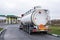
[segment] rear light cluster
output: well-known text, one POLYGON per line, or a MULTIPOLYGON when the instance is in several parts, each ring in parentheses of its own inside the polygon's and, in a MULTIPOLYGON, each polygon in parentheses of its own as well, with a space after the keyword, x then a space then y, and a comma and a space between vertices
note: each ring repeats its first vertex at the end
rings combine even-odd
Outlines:
POLYGON ((36 32, 37 31, 35 27, 33 30, 33 32, 36 32))
POLYGON ((46 27, 48 27, 48 25, 43 25, 46 27))
POLYGON ((48 28, 48 26, 44 26, 47 28, 48 28))
POLYGON ((45 26, 45 30, 48 30, 48 26, 46 24, 45 26))

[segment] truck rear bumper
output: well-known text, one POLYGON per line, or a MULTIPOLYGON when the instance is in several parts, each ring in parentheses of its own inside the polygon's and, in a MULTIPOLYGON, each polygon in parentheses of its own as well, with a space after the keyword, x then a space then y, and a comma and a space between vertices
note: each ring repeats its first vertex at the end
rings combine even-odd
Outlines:
POLYGON ((33 29, 32 32, 48 32, 48 28, 47 30, 43 30, 33 29))

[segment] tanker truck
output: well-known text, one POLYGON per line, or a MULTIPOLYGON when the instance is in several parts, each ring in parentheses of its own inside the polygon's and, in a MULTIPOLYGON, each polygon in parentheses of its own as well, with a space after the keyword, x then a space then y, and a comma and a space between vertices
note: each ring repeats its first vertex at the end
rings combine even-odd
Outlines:
POLYGON ((21 19, 20 22, 21 20, 20 29, 21 29, 29 33, 30 34, 33 32, 43 32, 47 33, 48 31, 48 25, 47 24, 49 20, 48 10, 44 9, 42 9, 39 7, 33 7, 35 8, 31 9, 30 10, 23 14, 22 15, 21 19))

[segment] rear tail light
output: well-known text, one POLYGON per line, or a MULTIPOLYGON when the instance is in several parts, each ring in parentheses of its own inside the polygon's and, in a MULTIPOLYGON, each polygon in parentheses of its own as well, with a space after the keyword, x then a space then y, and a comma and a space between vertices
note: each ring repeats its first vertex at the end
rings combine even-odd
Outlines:
POLYGON ((44 26, 47 28, 48 28, 48 26, 44 26))
POLYGON ((35 27, 33 30, 33 32, 36 32, 37 31, 35 27))

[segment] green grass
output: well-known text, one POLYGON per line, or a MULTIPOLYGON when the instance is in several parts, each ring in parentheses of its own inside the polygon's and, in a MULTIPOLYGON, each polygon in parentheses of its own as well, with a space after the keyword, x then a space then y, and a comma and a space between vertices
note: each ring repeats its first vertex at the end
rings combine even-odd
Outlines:
POLYGON ((2 29, 4 28, 0 28, 0 32, 2 29))
POLYGON ((54 26, 50 26, 49 29, 51 30, 50 33, 60 35, 60 26, 58 26, 52 25, 54 26))

